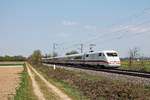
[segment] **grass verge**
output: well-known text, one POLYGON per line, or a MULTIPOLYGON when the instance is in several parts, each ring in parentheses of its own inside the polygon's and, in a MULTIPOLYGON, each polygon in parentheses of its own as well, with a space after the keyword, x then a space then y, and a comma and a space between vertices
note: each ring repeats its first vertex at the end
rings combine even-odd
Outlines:
POLYGON ((143 84, 135 83, 135 84, 127 82, 119 81, 110 79, 103 77, 99 77, 91 75, 87 75, 86 73, 79 73, 75 71, 72 71, 59 68, 56 68, 56 70, 53 70, 53 68, 47 66, 39 65, 41 66, 35 65, 37 66, 34 66, 37 70, 41 72, 44 77, 49 81, 61 89, 67 94, 75 100, 88 100, 86 99, 95 100, 99 100, 103 99, 106 100, 110 99, 117 100, 127 99, 134 100, 132 99, 146 100, 150 98, 150 88, 147 88, 150 86, 143 86, 143 84))
POLYGON ((40 90, 43 94, 45 99, 48 100, 60 100, 60 99, 56 94, 51 91, 53 90, 50 90, 46 84, 45 85, 45 81, 44 83, 43 80, 30 68, 31 71, 34 76, 37 83, 40 89, 40 90))
POLYGON ((14 96, 14 100, 37 100, 37 99, 33 92, 31 80, 28 74, 25 63, 24 65, 24 69, 22 73, 21 74, 21 81, 19 86, 17 90, 16 88, 16 95, 14 96))
MULTIPOLYGON (((42 69, 43 67, 32 66, 37 69, 40 73, 41 74, 52 84, 60 89, 71 98, 74 100, 89 100, 89 98, 88 98, 85 96, 84 96, 82 92, 78 90, 78 89, 67 82, 64 81, 56 78, 49 77, 47 74, 47 72, 46 74, 44 70, 47 70, 48 72, 49 68, 47 66, 47 68, 42 69), (48 68, 48 70, 46 69, 48 68)), ((63 74, 62 76, 64 76, 63 74)))

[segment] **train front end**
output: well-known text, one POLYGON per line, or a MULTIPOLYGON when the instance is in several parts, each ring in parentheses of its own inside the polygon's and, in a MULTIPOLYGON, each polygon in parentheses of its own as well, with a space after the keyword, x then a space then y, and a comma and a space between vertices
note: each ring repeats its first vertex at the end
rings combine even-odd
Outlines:
POLYGON ((105 51, 105 53, 106 59, 108 63, 107 66, 110 67, 120 67, 121 66, 120 59, 117 52, 115 51, 105 51))

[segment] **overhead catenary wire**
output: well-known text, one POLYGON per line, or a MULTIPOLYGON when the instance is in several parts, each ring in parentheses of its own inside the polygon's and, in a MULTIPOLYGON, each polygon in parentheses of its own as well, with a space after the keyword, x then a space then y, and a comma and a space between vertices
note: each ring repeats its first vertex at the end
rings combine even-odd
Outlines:
MULTIPOLYGON (((122 29, 115 31, 110 32, 106 32, 106 33, 102 35, 98 35, 95 37, 87 41, 87 39, 84 43, 83 41, 82 44, 86 44, 100 40, 98 39, 100 38, 102 38, 100 39, 104 41, 110 38, 113 39, 120 39, 124 37, 126 35, 127 35, 127 33, 125 34, 121 34, 118 32, 126 32, 126 30, 130 28, 131 26, 130 27, 126 27, 122 29)), ((145 8, 145 9, 140 12, 140 13, 132 15, 133 16, 131 16, 126 19, 130 19, 130 18, 131 17, 131 19, 141 17, 142 16, 145 14, 149 14, 145 11, 149 11, 150 9, 150 8, 145 8)), ((65 49, 65 50, 69 49, 73 47, 79 46, 81 43, 76 43, 74 44, 69 46, 63 49, 65 49)), ((142 25, 147 23, 148 22, 149 24, 150 21, 148 20, 149 21, 145 21, 141 23, 137 23, 139 24, 133 26, 138 27, 142 25)), ((115 24, 112 24, 113 27, 115 24)))
MULTIPOLYGON (((115 34, 129 28, 130 27, 125 27, 127 28, 124 28, 120 30, 110 32, 106 32, 102 34, 104 35, 98 35, 92 39, 86 41, 83 43, 90 43, 100 38, 101 36, 102 38, 103 39, 107 37, 107 36, 111 34, 115 34)), ((149 14, 150 16, 150 13, 145 12, 148 11, 150 11, 150 8, 146 8, 144 9, 140 12, 141 13, 135 14, 129 17, 128 19, 131 17, 133 17, 135 19, 136 18, 137 19, 139 17, 144 15, 145 14, 149 14)), ((150 20, 146 20, 148 21, 145 21, 142 23, 136 24, 138 25, 142 25, 146 23, 147 22, 148 22, 149 24, 150 20)), ((110 26, 114 26, 116 24, 113 24, 110 26)), ((118 25, 120 26, 123 24, 118 25)))
MULTIPOLYGON (((124 35, 128 35, 126 33, 122 34, 123 33, 120 34, 120 32, 127 32, 127 30, 131 28, 132 27, 133 27, 133 26, 130 26, 131 27, 126 27, 122 29, 115 31, 106 33, 91 40, 87 42, 82 43, 84 44, 88 44, 91 43, 95 41, 103 41, 100 43, 109 42, 106 40, 110 39, 108 40, 112 39, 111 40, 115 39, 119 39, 127 37, 129 37, 124 35), (111 34, 110 38, 108 35, 110 35, 111 34), (119 34, 115 34, 118 33, 119 33, 119 34)), ((149 25, 150 21, 150 20, 146 20, 148 21, 145 21, 141 23, 139 23, 135 25, 134 26, 135 27, 138 27, 144 25, 148 23, 149 25)), ((73 45, 67 48, 70 49, 68 48, 73 47, 78 45, 80 44, 77 44, 73 45)), ((142 33, 144 32, 139 32, 142 33)), ((138 34, 137 32, 136 34, 138 34)))
MULTIPOLYGON (((137 20, 137 18, 142 16, 146 14, 150 14, 150 13, 147 13, 147 11, 150 11, 150 8, 144 8, 142 11, 136 14, 134 14, 126 18, 121 20, 122 23, 122 20, 127 20, 131 19, 132 21, 133 17, 135 19, 136 18, 137 20)), ((103 33, 107 33, 102 35, 104 35, 103 38, 104 38, 108 35, 113 34, 115 34, 123 30, 117 30, 119 31, 105 32, 103 33)), ((94 40, 95 40, 100 37, 102 37, 101 35, 97 35, 97 36, 91 39, 85 41, 84 43, 90 43, 94 40)), ((112 24, 105 27, 110 27, 115 25, 117 23, 114 23, 112 24)), ((118 25, 120 26, 123 24, 118 25)), ((141 24, 140 22, 139 26, 141 24)), ((125 29, 127 29, 126 27, 125 29)), ((148 20, 148 22, 149 22, 149 21, 148 20)), ((144 23, 145 23, 145 22, 144 21, 144 23)))
MULTIPOLYGON (((128 28, 129 29, 132 27, 134 26, 130 26, 131 27, 127 27, 116 31, 106 33, 93 39, 89 41, 84 42, 86 43, 90 43, 98 40, 103 40, 108 38, 109 36, 107 35, 113 35, 110 37, 114 36, 112 37, 117 36, 119 35, 115 33, 119 33, 120 36, 120 33, 118 32, 126 32, 128 28)), ((135 26, 133 27, 138 27, 142 25, 145 25, 146 23, 150 23, 150 20, 148 20, 142 23, 138 23, 140 24, 134 25, 135 26)), ((122 34, 121 33, 122 37, 127 34, 122 34)))

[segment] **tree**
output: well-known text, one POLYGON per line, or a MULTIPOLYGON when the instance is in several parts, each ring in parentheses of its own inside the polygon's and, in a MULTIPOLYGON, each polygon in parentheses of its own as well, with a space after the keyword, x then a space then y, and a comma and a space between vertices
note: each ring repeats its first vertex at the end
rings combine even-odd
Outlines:
POLYGON ((2 56, 0 57, 0 61, 26 61, 26 58, 20 55, 18 56, 11 56, 5 55, 7 56, 2 56))
POLYGON ((79 54, 77 51, 73 50, 71 51, 66 53, 66 55, 78 54, 79 54))
POLYGON ((139 57, 140 53, 140 51, 139 53, 140 49, 136 47, 129 50, 129 65, 130 67, 133 63, 133 59, 134 60, 139 57))
POLYGON ((145 66, 144 59, 144 54, 141 54, 140 61, 141 59, 141 66, 144 67, 145 66))
POLYGON ((36 65, 37 64, 41 64, 41 57, 42 59, 41 51, 39 50, 35 50, 29 58, 29 60, 32 64, 36 65))

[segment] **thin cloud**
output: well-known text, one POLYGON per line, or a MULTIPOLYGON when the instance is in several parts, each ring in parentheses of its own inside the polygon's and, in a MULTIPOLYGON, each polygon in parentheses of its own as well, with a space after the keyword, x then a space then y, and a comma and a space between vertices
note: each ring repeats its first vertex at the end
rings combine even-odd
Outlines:
POLYGON ((131 36, 129 37, 141 35, 146 33, 150 32, 150 25, 145 24, 144 26, 130 25, 122 26, 118 27, 118 31, 122 32, 123 33, 119 33, 117 37, 114 38, 119 39, 120 39, 124 37, 128 37, 131 36), (120 27, 120 31, 119 29, 120 27))
POLYGON ((79 24, 77 22, 73 21, 63 20, 62 23, 64 26, 73 26, 79 24))
POLYGON ((97 29, 96 26, 90 25, 85 25, 84 28, 90 30, 96 30, 97 29))
POLYGON ((61 33, 58 33, 58 37, 65 38, 71 37, 70 36, 71 34, 63 32, 59 32, 61 33))
POLYGON ((127 30, 128 32, 137 33, 142 33, 150 31, 150 27, 144 26, 146 27, 138 27, 134 26, 132 27, 127 30))
POLYGON ((112 29, 113 32, 118 31, 126 32, 131 33, 142 33, 150 31, 150 25, 146 25, 142 26, 138 25, 120 25, 120 26, 112 29))

